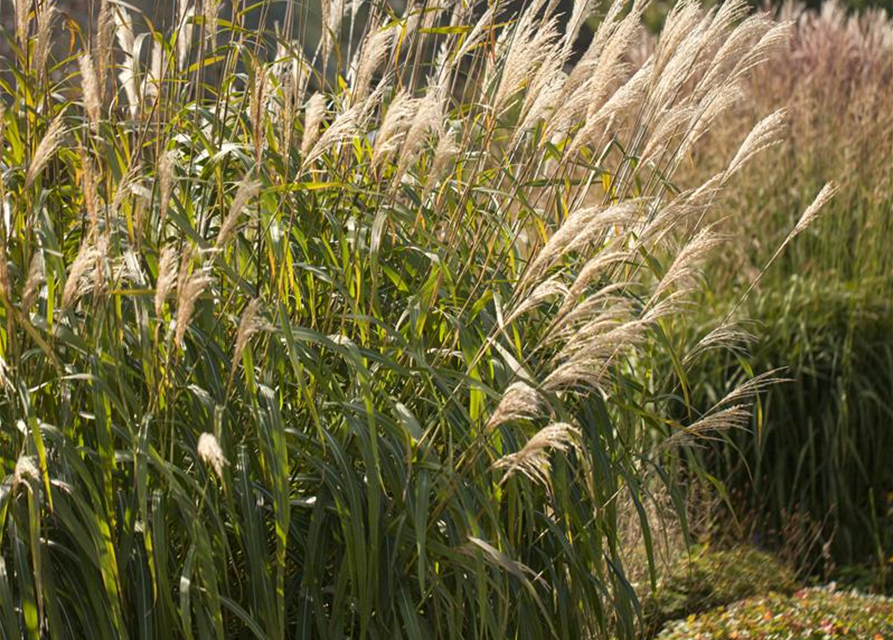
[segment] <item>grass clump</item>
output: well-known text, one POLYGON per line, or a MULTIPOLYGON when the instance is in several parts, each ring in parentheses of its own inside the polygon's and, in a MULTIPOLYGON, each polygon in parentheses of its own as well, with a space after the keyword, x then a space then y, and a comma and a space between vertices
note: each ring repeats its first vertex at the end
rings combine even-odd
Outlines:
POLYGON ((795 590, 797 582, 791 570, 772 555, 749 546, 740 546, 729 549, 714 549, 708 546, 700 546, 694 548, 668 569, 667 575, 660 580, 656 591, 645 600, 645 613, 652 628, 659 629, 668 621, 681 619, 691 615, 758 595, 774 592, 789 594, 795 590))
POLYGON ((264 28, 269 3, 177 2, 164 33, 123 3, 99 2, 95 28, 74 35, 75 50, 56 59, 61 20, 52 0, 14 3, 13 59, 3 71, 0 158, 0 423, 0 629, 6 637, 99 638, 544 638, 635 637, 639 606, 625 573, 617 511, 633 503, 650 547, 646 502, 655 486, 672 486, 673 456, 687 441, 747 422, 756 385, 744 384, 706 410, 672 420, 666 407, 688 386, 683 359, 667 336, 684 318, 700 282, 700 265, 725 239, 703 220, 730 180, 783 134, 779 112, 761 122, 713 177, 677 188, 673 173, 720 113, 736 104, 744 78, 783 44, 789 29, 732 1, 708 12, 692 2, 679 3, 651 57, 635 72, 627 63, 645 4, 615 2, 577 66, 568 63, 589 5, 579 2, 566 25, 556 20, 555 5, 535 2, 516 16, 460 3, 447 7, 325 3, 323 40, 305 44, 294 3, 279 29, 264 28))
POLYGON ((824 588, 803 589, 790 596, 775 594, 753 598, 678 622, 657 637, 661 640, 688 640, 694 638, 702 640, 823 640, 842 638, 887 640, 893 636, 893 601, 886 598, 824 588))

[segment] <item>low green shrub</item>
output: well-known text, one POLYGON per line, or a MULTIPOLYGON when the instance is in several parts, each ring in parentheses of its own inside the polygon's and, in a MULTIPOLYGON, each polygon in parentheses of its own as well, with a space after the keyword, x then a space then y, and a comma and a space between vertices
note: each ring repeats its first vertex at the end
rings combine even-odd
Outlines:
POLYGON ((893 637, 893 603, 890 599, 851 592, 840 592, 827 588, 813 588, 800 591, 791 596, 775 593, 746 600, 674 624, 659 636, 659 640, 827 640, 839 638, 849 638, 863 640, 888 640, 893 637))
POLYGON ((654 594, 645 600, 645 615, 651 628, 656 629, 668 621, 678 619, 746 598, 771 592, 792 593, 797 585, 793 572, 775 557, 750 546, 742 546, 726 550, 716 550, 703 546, 694 549, 672 568, 660 583, 654 594))

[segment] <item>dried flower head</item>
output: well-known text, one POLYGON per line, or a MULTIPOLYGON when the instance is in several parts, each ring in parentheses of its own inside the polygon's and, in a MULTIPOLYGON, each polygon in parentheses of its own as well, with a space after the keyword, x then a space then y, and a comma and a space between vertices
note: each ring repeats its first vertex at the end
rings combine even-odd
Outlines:
POLYGON ((196 302, 205 290, 213 281, 213 277, 204 270, 198 270, 190 275, 178 292, 178 308, 177 312, 175 338, 174 342, 177 347, 182 347, 185 335, 192 318, 196 302))
POLYGON ((542 429, 531 438, 520 451, 502 457, 494 463, 494 468, 505 470, 501 483, 505 481, 517 472, 521 473, 536 482, 549 487, 551 466, 549 457, 552 451, 565 452, 579 440, 580 435, 578 430, 570 424, 564 423, 554 423, 542 429))
POLYGON ((13 477, 13 487, 15 488, 23 484, 30 490, 30 480, 40 480, 40 470, 33 456, 21 455, 18 459, 15 466, 13 477))
POLYGON ((176 249, 173 245, 167 245, 162 249, 158 264, 159 266, 154 303, 156 316, 160 318, 165 301, 172 291, 177 282, 178 270, 178 257, 176 249))
POLYGON ((200 435, 197 445, 197 453, 200 459, 206 464, 209 465, 222 483, 224 479, 223 474, 224 468, 228 463, 217 439, 213 434, 205 432, 200 435))
POLYGON ((63 113, 59 113, 50 124, 35 151, 26 174, 25 187, 26 189, 32 185, 34 181, 60 146, 65 132, 63 126, 63 113))

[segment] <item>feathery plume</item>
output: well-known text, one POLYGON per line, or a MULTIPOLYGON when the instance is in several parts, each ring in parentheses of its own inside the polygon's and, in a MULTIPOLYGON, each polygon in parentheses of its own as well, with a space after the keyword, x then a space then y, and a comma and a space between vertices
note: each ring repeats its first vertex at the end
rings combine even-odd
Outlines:
POLYGON ((823 208, 836 194, 838 190, 837 184, 832 181, 825 184, 815 199, 804 212, 792 232, 785 244, 804 231, 817 219, 823 208))
POLYGON ((550 482, 551 463, 549 457, 552 451, 566 452, 580 439, 580 433, 576 428, 567 423, 554 423, 542 429, 531 438, 520 451, 502 457, 494 463, 494 468, 505 470, 501 483, 503 483, 515 473, 520 472, 534 482, 549 486, 550 482))
POLYGON ((156 290, 154 302, 156 317, 161 317, 164 303, 176 284, 178 275, 178 257, 175 247, 171 245, 167 245, 162 249, 158 263, 158 275, 156 283, 156 290))
POLYGON ((92 163, 82 150, 82 186, 85 204, 90 222, 90 232, 95 234, 98 229, 99 217, 99 199, 96 182, 96 175, 92 163))
POLYGON ((221 5, 221 0, 203 0, 202 6, 203 24, 204 35, 207 41, 213 46, 215 45, 217 36, 217 26, 221 5))
POLYGON ((34 67, 40 73, 45 73, 47 60, 52 43, 52 32, 55 20, 58 14, 55 4, 55 0, 49 0, 41 5, 37 17, 37 34, 35 40, 33 53, 34 67))
POLYGON ((378 101, 378 89, 365 100, 352 106, 339 115, 335 119, 310 149, 304 159, 303 166, 305 168, 312 164, 331 149, 349 140, 360 132, 370 115, 370 110, 378 101))
POLYGON ((174 181, 174 160, 172 151, 163 151, 159 159, 158 176, 160 196, 160 207, 159 212, 161 221, 165 221, 172 194, 174 181))
POLYGON ((66 309, 82 295, 86 292, 81 282, 83 278, 91 268, 95 267, 96 262, 101 256, 96 246, 88 237, 82 240, 77 256, 69 269, 69 274, 64 285, 61 305, 63 309, 66 309))
POLYGON ((697 268, 706 256, 717 246, 722 243, 722 238, 709 228, 705 228, 698 233, 679 253, 657 286, 651 299, 652 303, 671 287, 685 283, 698 273, 697 268))
POLYGON ((36 149, 26 174, 25 187, 26 189, 32 185, 34 181, 58 149, 62 141, 65 131, 63 127, 63 113, 59 113, 50 124, 36 149))
POLYGON ((742 328, 736 322, 723 322, 700 339, 693 349, 686 355, 683 362, 687 364, 693 361, 702 354, 708 351, 719 349, 726 351, 740 352, 745 345, 752 343, 756 340, 756 336, 742 328))
POLYGON ((205 432, 200 435, 197 445, 197 453, 200 459, 212 469, 222 483, 223 481, 223 471, 228 462, 225 457, 217 439, 213 434, 205 432))
POLYGON ((237 228, 238 219, 250 200, 259 194, 261 187, 261 183, 247 176, 240 182, 228 212, 222 223, 215 242, 215 249, 223 249, 228 244, 237 228))
POLYGON ((28 37, 28 33, 31 19, 30 10, 31 0, 13 0, 16 22, 16 34, 20 45, 26 45, 28 37))
POLYGON ((213 278, 204 270, 198 270, 189 276, 178 292, 178 307, 176 320, 175 343, 176 347, 182 347, 185 335, 192 318, 196 302, 208 286, 213 282, 213 278))
POLYGON ((779 109, 763 119, 755 126, 742 143, 738 151, 726 170, 726 180, 746 165, 751 159, 764 150, 776 144, 780 143, 784 136, 786 125, 786 109, 779 109))
POLYGON ((38 465, 36 464, 33 456, 21 455, 18 459, 15 466, 13 477, 13 491, 20 485, 23 484, 30 490, 29 480, 39 480, 40 476, 40 471, 38 465))
POLYGON ((375 73, 384 61, 388 54, 390 44, 394 35, 393 29, 384 29, 374 25, 370 30, 360 50, 357 54, 357 60, 355 64, 356 74, 353 90, 352 100, 355 104, 363 100, 367 95, 375 73))
POLYGON ((98 81, 91 57, 89 52, 84 52, 79 59, 82 83, 82 89, 85 109, 89 118, 94 133, 98 132, 101 116, 101 105, 99 93, 98 81))
POLYGON ((554 277, 546 280, 538 285, 531 293, 526 296, 508 316, 505 321, 506 325, 510 324, 524 313, 537 306, 542 302, 559 294, 564 301, 569 297, 570 292, 565 284, 558 277, 554 277))
POLYGON ((373 165, 379 167, 387 157, 394 153, 400 146, 419 105, 420 100, 411 98, 405 91, 400 90, 389 104, 376 138, 372 158, 373 165))
POLYGON ((320 134, 319 129, 326 115, 326 99, 324 95, 320 93, 315 93, 308 101, 305 111, 305 116, 301 149, 302 156, 306 158, 310 151, 318 140, 320 134))
POLYGON ((106 80, 111 68, 113 47, 116 25, 114 17, 115 10, 110 0, 102 0, 97 21, 96 36, 96 71, 99 81, 97 87, 98 102, 103 103, 105 96, 106 80))
POLYGON ((485 426, 485 431, 489 432, 506 422, 520 420, 531 420, 538 416, 542 405, 542 401, 537 391, 526 382, 520 381, 513 383, 507 388, 495 410, 485 426))
POLYGON ((454 132, 447 130, 440 137, 432 159, 431 166, 428 173, 426 185, 422 200, 425 200, 440 179, 446 174, 449 167, 459 153, 460 150, 455 138, 454 132))
POLYGON ((45 282, 44 263, 41 250, 35 250, 30 263, 23 290, 22 299, 22 310, 27 313, 37 298, 40 286, 45 282))
POLYGON ((441 124, 445 94, 441 87, 432 87, 421 101, 415 116, 406 134, 398 162, 394 180, 395 185, 399 183, 400 179, 416 159, 421 151, 423 143, 428 132, 441 124))
POLYGON ((266 324, 260 313, 260 308, 261 304, 259 299, 255 298, 248 303, 241 317, 237 333, 232 366, 230 377, 232 379, 238 366, 245 348, 253 335, 265 329, 266 324))
POLYGON ((742 429, 746 428, 751 418, 751 410, 745 405, 734 405, 721 410, 710 413, 688 426, 680 428, 661 443, 661 448, 667 448, 678 445, 696 438, 707 438, 710 432, 733 429, 742 429))

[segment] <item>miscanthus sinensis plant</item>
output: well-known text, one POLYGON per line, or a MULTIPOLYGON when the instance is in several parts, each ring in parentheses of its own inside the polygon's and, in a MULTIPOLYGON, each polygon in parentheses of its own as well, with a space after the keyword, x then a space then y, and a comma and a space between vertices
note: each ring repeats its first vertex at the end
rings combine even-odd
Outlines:
POLYGON ((683 423, 666 419, 665 404, 686 395, 685 359, 735 338, 727 323, 698 345, 678 345, 668 338, 700 281, 698 265, 723 239, 702 221, 728 180, 782 134, 783 113, 770 114, 744 139, 725 167, 702 184, 675 187, 672 174, 715 119, 737 103, 740 81, 785 42, 788 29, 731 1, 707 13, 690 1, 676 7, 655 51, 638 70, 625 62, 639 30, 643 2, 610 6, 588 49, 575 59, 576 36, 593 8, 582 1, 563 19, 543 0, 508 13, 499 6, 411 4, 406 10, 333 2, 323 7, 323 38, 305 46, 306 10, 288 2, 283 27, 264 29, 270 3, 179 2, 162 32, 122 2, 97 2, 97 23, 83 33, 70 23, 72 51, 53 0, 0 4, 12 53, 2 69, 0 306, 0 629, 6 638, 545 638, 634 637, 638 607, 625 573, 617 513, 636 507, 647 547, 652 534, 643 504, 658 483, 671 484, 671 456, 690 439, 745 422, 758 380, 683 423))

